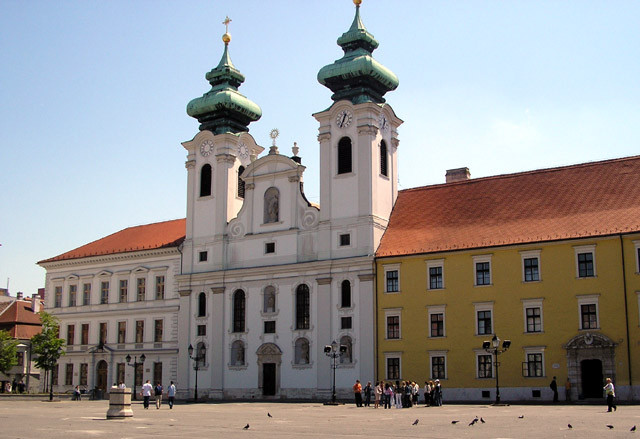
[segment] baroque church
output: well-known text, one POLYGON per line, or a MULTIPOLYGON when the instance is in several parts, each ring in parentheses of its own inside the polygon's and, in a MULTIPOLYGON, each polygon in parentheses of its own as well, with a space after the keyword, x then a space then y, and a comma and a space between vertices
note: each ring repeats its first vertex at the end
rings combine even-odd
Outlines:
POLYGON ((187 219, 129 228, 39 263, 46 271, 46 308, 60 320, 60 333, 68 346, 52 378, 60 392, 77 385, 106 390, 109 384, 122 381, 134 388, 147 380, 176 383, 181 397, 228 398, 328 398, 331 394, 333 374, 324 348, 334 341, 343 346, 334 379, 339 396, 346 396, 355 380, 375 380, 375 292, 374 255, 386 227, 397 196, 397 156, 399 119, 383 97, 398 86, 398 78, 371 56, 379 44, 360 19, 360 0, 355 0, 355 15, 351 27, 337 40, 345 56, 319 70, 318 81, 333 92, 331 107, 313 115, 319 123, 320 183, 320 207, 305 198, 303 180, 305 168, 295 146, 291 157, 278 149, 276 129, 267 151, 249 134, 249 124, 261 118, 261 108, 238 91, 245 78, 232 62, 229 49, 231 35, 223 34, 224 51, 218 65, 205 75, 212 89, 188 103, 187 113, 201 124, 193 139, 185 142, 187 179, 187 219))

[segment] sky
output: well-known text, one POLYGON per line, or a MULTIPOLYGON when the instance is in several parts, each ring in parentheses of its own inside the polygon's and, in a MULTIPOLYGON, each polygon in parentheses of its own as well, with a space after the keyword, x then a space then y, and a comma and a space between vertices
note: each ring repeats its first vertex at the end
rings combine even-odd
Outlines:
MULTIPOLYGON (((186 152, 180 143, 194 138, 199 124, 185 113, 187 103, 210 89, 203 75, 217 65, 223 50, 224 17, 230 16, 230 55, 235 66, 247 77, 239 91, 262 107, 263 117, 250 125, 250 134, 268 150, 270 129, 279 128, 279 151, 287 155, 296 141, 305 167, 305 193, 311 202, 319 202, 317 122, 311 115, 331 106, 331 92, 316 81, 317 70, 343 56, 336 40, 353 21, 354 6, 351 0, 300 1, 282 0, 207 1, 93 0, 30 1, 0 0, 0 287, 31 294, 44 287, 45 270, 36 263, 131 226, 181 218, 186 215, 186 152)), ((363 0, 361 19, 380 44, 373 56, 397 75, 401 85, 385 97, 404 123, 399 130, 399 184, 401 189, 444 182, 445 170, 468 166, 472 178, 580 163, 640 154, 640 1, 539 0, 503 1, 479 0, 363 0)))

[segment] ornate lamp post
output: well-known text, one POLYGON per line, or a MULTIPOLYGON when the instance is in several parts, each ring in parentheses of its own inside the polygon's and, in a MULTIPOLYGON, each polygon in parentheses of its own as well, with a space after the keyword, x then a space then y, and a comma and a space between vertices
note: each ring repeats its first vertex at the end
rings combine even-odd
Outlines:
POLYGON ((206 348, 202 344, 194 357, 193 355, 194 347, 190 344, 188 348, 188 352, 189 358, 195 361, 194 370, 195 368, 195 379, 194 400, 197 401, 198 399, 198 373, 200 362, 204 360, 206 355, 206 348))
POLYGON ((135 362, 131 363, 131 356, 127 355, 125 359, 128 365, 133 367, 134 369, 133 392, 133 399, 137 401, 136 390, 137 367, 143 364, 146 359, 145 353, 140 356, 140 360, 138 363, 138 359, 137 356, 134 356, 134 361, 135 362))
POLYGON ((511 344, 511 340, 504 340, 502 343, 502 348, 500 348, 500 340, 495 334, 491 341, 484 341, 482 346, 485 351, 493 355, 494 359, 493 364, 495 366, 496 376, 496 394, 495 405, 500 404, 499 376, 499 368, 500 364, 498 361, 498 355, 502 354, 508 350, 511 344))
POLYGON ((336 360, 346 353, 348 347, 344 345, 338 345, 337 341, 334 340, 331 344, 324 347, 324 352, 327 356, 333 360, 331 366, 333 371, 332 388, 332 397, 330 402, 326 402, 325 405, 337 405, 336 398, 336 377, 335 373, 337 367, 336 360))

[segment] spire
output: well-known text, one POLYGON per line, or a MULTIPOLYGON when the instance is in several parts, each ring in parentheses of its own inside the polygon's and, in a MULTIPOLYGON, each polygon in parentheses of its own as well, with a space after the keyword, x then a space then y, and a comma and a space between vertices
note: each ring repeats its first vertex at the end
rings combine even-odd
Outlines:
POLYGON ((318 74, 318 81, 323 85, 334 91, 332 98, 335 102, 344 99, 350 100, 355 104, 363 102, 385 103, 384 94, 397 88, 399 82, 396 75, 373 58, 371 53, 380 45, 372 34, 367 31, 360 17, 360 5, 363 0, 353 0, 356 7, 355 16, 350 28, 337 40, 337 44, 342 47, 344 54, 342 58, 322 68, 318 74))
POLYGON ((224 49, 221 59, 217 66, 204 76, 211 85, 211 89, 201 97, 193 99, 187 106, 187 114, 200 122, 200 130, 209 130, 216 134, 228 132, 236 133, 249 131, 248 124, 261 118, 261 110, 259 106, 238 92, 238 88, 245 80, 244 75, 233 65, 229 53, 229 44, 232 36, 228 33, 228 25, 231 21, 228 16, 223 22, 226 28, 222 38, 224 45, 224 49))

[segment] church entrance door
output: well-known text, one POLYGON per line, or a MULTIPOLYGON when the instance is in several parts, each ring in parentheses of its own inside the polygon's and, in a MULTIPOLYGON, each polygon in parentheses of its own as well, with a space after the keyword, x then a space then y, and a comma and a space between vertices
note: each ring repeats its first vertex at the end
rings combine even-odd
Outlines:
POLYGON ((581 361, 582 394, 584 398, 602 398, 603 394, 603 388, 604 384, 603 381, 602 362, 597 359, 593 359, 589 360, 585 360, 581 361))
POLYGON ((263 363, 263 396, 274 396, 276 393, 276 363, 263 363))
POLYGON ((106 393, 107 387, 107 379, 108 365, 106 361, 102 360, 97 363, 97 374, 96 387, 106 393))

